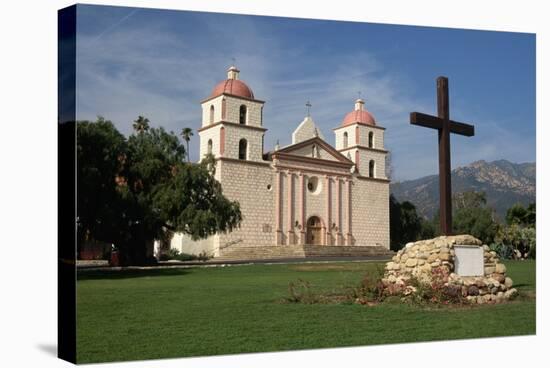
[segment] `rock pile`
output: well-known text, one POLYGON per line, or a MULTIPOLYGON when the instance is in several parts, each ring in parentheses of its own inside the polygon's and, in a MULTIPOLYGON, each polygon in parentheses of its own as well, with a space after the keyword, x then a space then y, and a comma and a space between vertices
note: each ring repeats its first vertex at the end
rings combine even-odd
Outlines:
POLYGON ((432 239, 409 243, 394 256, 391 261, 386 264, 384 277, 382 281, 385 285, 406 286, 413 276, 421 282, 430 283, 435 272, 443 269, 448 276, 445 285, 448 289, 460 293, 470 302, 479 304, 488 303, 500 303, 517 295, 517 290, 512 288, 513 282, 511 278, 507 277, 505 265, 501 263, 496 253, 478 239, 470 235, 458 235, 454 236, 442 236, 432 239), (478 247, 482 247, 484 256, 484 276, 460 276, 454 272, 455 266, 455 245, 478 247))

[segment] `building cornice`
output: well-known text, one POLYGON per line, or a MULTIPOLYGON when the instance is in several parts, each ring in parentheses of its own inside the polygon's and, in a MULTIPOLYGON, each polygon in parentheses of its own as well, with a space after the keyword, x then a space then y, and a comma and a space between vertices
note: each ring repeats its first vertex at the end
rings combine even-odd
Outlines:
POLYGON ((359 125, 371 128, 382 130, 386 130, 386 128, 377 125, 373 125, 362 123, 356 122, 345 126, 341 126, 331 129, 334 131, 341 129, 352 127, 356 125, 359 125))
POLYGON ((276 151, 271 154, 272 159, 283 159, 305 163, 310 164, 324 165, 329 166, 343 168, 350 168, 354 165, 353 162, 335 161, 318 158, 307 157, 305 156, 295 155, 283 152, 276 151))
POLYGON ((197 129, 197 132, 201 132, 220 125, 225 125, 230 126, 247 129, 255 130, 264 132, 268 130, 269 129, 261 127, 242 124, 241 124, 225 121, 222 120, 197 129))
POLYGON ((250 101, 264 104, 266 102, 262 100, 253 99, 240 96, 227 93, 221 93, 221 94, 214 96, 209 97, 199 102, 202 104, 212 100, 221 96, 225 96, 239 99, 247 101, 250 101))
POLYGON ((342 152, 353 149, 364 149, 370 151, 382 153, 387 154, 389 151, 383 149, 373 148, 367 146, 361 145, 354 145, 346 148, 340 149, 337 151, 342 152))
POLYGON ((356 176, 356 178, 360 180, 371 181, 383 183, 389 183, 392 181, 388 179, 370 177, 359 175, 356 176))
POLYGON ((217 159, 216 157, 216 161, 227 162, 243 164, 268 167, 271 165, 271 162, 263 161, 265 162, 258 161, 244 160, 232 158, 224 157, 218 157, 217 159))
POLYGON ((276 163, 273 168, 282 172, 287 170, 300 175, 306 175, 309 173, 314 173, 318 175, 323 175, 335 178, 341 177, 342 178, 351 178, 352 177, 351 173, 347 172, 342 172, 326 170, 321 170, 313 168, 305 168, 301 166, 295 167, 295 166, 276 163))
MULTIPOLYGON (((272 153, 290 153, 296 150, 307 146, 313 144, 319 144, 319 146, 325 149, 329 153, 336 159, 340 162, 346 163, 353 166, 353 162, 343 155, 337 150, 332 146, 320 138, 318 137, 312 137, 312 138, 284 147, 281 149, 272 153)), ((306 157, 304 156, 298 156, 301 157, 306 157)))

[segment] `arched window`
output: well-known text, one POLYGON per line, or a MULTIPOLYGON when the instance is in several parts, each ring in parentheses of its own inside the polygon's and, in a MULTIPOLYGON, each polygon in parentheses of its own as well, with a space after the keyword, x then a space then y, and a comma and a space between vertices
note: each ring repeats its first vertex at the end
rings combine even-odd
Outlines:
POLYGON ((244 125, 245 123, 246 125, 247 115, 247 109, 246 105, 241 105, 239 111, 239 123, 244 125))
POLYGON ((368 137, 368 146, 369 148, 373 148, 374 146, 374 136, 373 132, 369 132, 368 137))
POLYGON ((369 177, 374 178, 375 176, 375 164, 374 160, 370 160, 369 163, 369 177))
POLYGON ((214 123, 214 112, 215 110, 213 105, 211 105, 210 108, 210 115, 209 120, 210 124, 214 123))
POLYGON ((344 132, 343 139, 343 148, 347 148, 348 146, 348 133, 346 132, 344 132))
POLYGON ((241 160, 246 160, 247 158, 247 142, 244 138, 239 141, 239 154, 238 158, 241 160))
POLYGON ((213 142, 212 144, 212 139, 209 139, 207 145, 207 152, 208 154, 212 154, 212 148, 213 142))

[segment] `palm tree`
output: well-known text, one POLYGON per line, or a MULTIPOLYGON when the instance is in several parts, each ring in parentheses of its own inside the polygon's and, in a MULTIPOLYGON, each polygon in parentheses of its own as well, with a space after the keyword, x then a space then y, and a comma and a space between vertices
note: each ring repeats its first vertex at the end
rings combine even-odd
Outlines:
POLYGON ((134 120, 134 122, 133 127, 136 132, 140 134, 148 130, 149 130, 149 119, 146 118, 140 115, 137 120, 134 120))
POLYGON ((188 162, 190 162, 189 149, 189 142, 191 138, 193 135, 193 131, 191 128, 185 127, 187 128, 183 128, 181 132, 181 135, 184 141, 186 141, 187 149, 187 154, 188 162))

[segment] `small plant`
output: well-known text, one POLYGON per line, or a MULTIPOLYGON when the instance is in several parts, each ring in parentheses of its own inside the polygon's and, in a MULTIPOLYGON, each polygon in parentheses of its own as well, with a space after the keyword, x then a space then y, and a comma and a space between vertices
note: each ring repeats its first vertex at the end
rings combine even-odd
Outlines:
POLYGON ((160 261, 174 260, 183 261, 190 261, 198 259, 200 259, 200 255, 198 256, 190 254, 184 253, 182 253, 178 250, 174 248, 169 249, 169 250, 167 254, 166 253, 161 255, 160 257, 160 261))
POLYGON ((385 290, 382 282, 383 270, 379 265, 376 265, 376 269, 374 272, 366 273, 363 278, 359 286, 348 289, 349 297, 354 302, 361 304, 369 304, 382 301, 385 296, 385 290))
POLYGON ((205 262, 211 258, 213 257, 206 252, 207 251, 202 251, 197 257, 198 260, 204 262, 205 262))
POLYGON ((437 267, 432 270, 431 278, 429 282, 424 281, 414 276, 409 279, 404 287, 402 295, 411 302, 417 304, 434 304, 438 305, 459 304, 465 303, 465 299, 462 293, 461 287, 452 284, 448 284, 449 272, 448 267, 437 267))
POLYGON ((319 302, 319 297, 312 292, 310 283, 301 279, 298 279, 297 283, 290 282, 288 286, 288 291, 289 295, 283 300, 289 303, 313 304, 319 302))
POLYGON ((490 250, 495 251, 500 259, 513 259, 515 256, 515 249, 513 246, 506 244, 498 243, 494 243, 490 245, 490 250))

